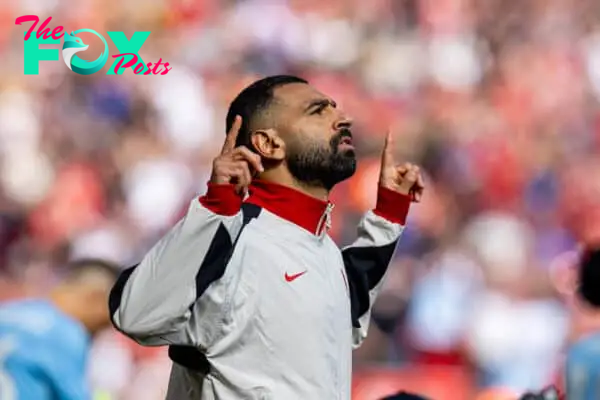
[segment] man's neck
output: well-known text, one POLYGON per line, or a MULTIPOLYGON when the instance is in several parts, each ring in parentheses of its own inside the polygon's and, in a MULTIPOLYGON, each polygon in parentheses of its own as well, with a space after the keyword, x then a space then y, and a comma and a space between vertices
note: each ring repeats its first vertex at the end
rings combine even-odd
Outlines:
POLYGON ((280 173, 276 173, 276 171, 268 171, 260 175, 260 179, 264 181, 273 183, 292 188, 311 197, 324 201, 328 201, 329 195, 329 190, 319 185, 302 182, 297 180, 288 173, 284 174, 280 173))
POLYGON ((296 181, 290 186, 293 188, 307 195, 318 199, 324 201, 328 201, 329 195, 329 191, 322 187, 317 186, 313 186, 296 181))
POLYGON ((594 308, 580 301, 576 300, 571 305, 571 324, 570 341, 576 341, 590 334, 600 330, 600 312, 594 308))
POLYGON ((61 287, 58 287, 49 294, 49 299, 54 305, 57 308, 63 313, 67 315, 76 320, 80 320, 79 315, 77 309, 73 305, 75 304, 69 299, 69 295, 67 291, 61 287))

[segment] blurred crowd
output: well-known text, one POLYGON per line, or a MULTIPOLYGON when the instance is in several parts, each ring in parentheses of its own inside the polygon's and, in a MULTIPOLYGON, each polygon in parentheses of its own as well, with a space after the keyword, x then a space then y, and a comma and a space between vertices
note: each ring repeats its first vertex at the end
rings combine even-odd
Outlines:
MULTIPOLYGON (((379 154, 386 129, 391 128, 396 136, 398 158, 421 164, 426 172, 427 191, 423 203, 412 207, 406 232, 373 315, 370 338, 355 355, 356 399, 373 399, 374 393, 410 387, 439 399, 458 400, 473 398, 476 389, 519 391, 540 388, 556 380, 565 344, 578 329, 560 289, 569 255, 582 243, 600 241, 600 3, 594 0, 100 0, 4 0, 0 12, 0 298, 44 295, 60 277, 65 260, 86 256, 103 257, 126 266, 135 263, 182 214, 193 197, 204 192, 213 157, 224 141, 227 105, 244 86, 265 75, 286 73, 301 76, 337 101, 354 119, 354 134, 359 153, 358 174, 335 189, 331 199, 336 205, 331 233, 341 245, 351 242, 359 215, 375 203, 379 154), (13 20, 28 13, 53 18, 49 26, 105 31, 152 31, 139 53, 145 62, 168 61, 173 68, 166 76, 105 75, 104 71, 85 77, 72 72, 60 61, 40 63, 40 75, 23 75, 23 30, 13 20)), ((91 380, 103 399, 163 399, 170 366, 163 348, 141 348, 111 331, 96 338, 91 359, 91 380)), ((97 38, 80 34, 90 49, 80 57, 93 60, 101 48, 97 38)))

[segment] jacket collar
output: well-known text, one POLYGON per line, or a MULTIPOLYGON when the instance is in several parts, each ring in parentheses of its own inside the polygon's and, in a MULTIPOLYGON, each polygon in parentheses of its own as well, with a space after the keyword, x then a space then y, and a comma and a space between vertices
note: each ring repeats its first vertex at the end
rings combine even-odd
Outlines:
POLYGON ((249 188, 249 196, 246 200, 246 202, 256 205, 267 210, 272 213, 301 227, 313 234, 319 236, 324 235, 330 223, 330 213, 334 205, 330 202, 320 200, 298 191, 289 187, 262 180, 254 180, 249 188))

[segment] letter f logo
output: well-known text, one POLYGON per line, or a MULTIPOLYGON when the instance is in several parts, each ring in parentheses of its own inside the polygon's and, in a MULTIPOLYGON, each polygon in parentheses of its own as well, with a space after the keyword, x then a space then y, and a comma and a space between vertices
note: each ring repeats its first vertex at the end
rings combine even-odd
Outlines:
POLYGON ((24 75, 35 75, 39 74, 39 61, 59 61, 60 54, 58 49, 53 49, 47 48, 41 49, 40 44, 58 44, 61 40, 50 37, 46 39, 42 37, 38 38, 34 35, 25 40, 24 41, 24 75))
MULTIPOLYGON (((31 34, 39 21, 38 17, 34 15, 28 15, 17 18, 15 21, 15 25, 20 25, 24 22, 33 22, 33 24, 28 31, 24 33, 24 75, 35 75, 39 74, 39 61, 59 61, 59 54, 58 49, 40 49, 39 44, 56 44, 60 43, 60 37, 53 39, 54 31, 52 36, 36 34, 32 38, 31 34)), ((45 27, 51 19, 50 16, 42 25, 40 29, 45 27)))

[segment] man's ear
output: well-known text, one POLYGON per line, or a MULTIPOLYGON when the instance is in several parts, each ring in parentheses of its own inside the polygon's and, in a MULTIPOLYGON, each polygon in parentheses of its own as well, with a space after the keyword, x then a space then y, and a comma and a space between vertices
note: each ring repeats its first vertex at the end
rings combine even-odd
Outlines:
POLYGON ((263 160, 280 161, 285 158, 285 143, 281 137, 277 133, 275 129, 269 129, 265 130, 256 130, 251 133, 251 143, 255 151, 260 155, 263 160))

